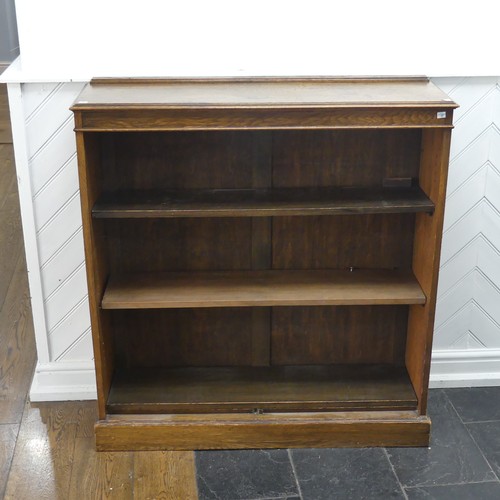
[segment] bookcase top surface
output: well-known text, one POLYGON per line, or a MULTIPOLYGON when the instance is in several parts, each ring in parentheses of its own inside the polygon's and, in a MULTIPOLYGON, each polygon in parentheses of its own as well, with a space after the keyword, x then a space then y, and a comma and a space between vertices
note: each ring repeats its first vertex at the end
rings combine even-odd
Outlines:
POLYGON ((453 108, 457 106, 449 97, 425 77, 411 78, 239 78, 197 79, 94 79, 84 89, 72 107, 74 111, 83 111, 93 109, 122 109, 142 107, 155 108, 276 108, 325 107, 329 108, 344 107, 430 107, 453 108))

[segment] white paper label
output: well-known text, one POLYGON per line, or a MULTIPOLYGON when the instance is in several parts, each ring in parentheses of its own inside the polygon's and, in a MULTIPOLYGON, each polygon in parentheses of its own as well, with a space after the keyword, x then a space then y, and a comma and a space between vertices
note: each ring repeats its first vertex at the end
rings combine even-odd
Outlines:
POLYGON ((441 111, 437 112, 437 119, 442 119, 446 118, 446 111, 441 111))

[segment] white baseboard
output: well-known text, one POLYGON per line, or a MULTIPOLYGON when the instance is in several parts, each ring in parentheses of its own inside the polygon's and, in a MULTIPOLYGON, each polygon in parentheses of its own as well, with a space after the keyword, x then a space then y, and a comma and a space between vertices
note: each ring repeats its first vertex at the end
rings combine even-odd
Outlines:
POLYGON ((500 349, 479 349, 475 350, 442 350, 434 351, 432 355, 432 359, 430 381, 430 388, 495 386, 500 385, 500 349))
POLYGON ((89 400, 96 399, 96 387, 94 366, 92 361, 87 362, 73 363, 53 363, 37 364, 30 391, 30 398, 31 402, 53 401, 78 400, 89 400))
MULTIPOLYGON (((500 349, 485 349, 483 350, 447 350, 433 352, 431 369, 430 388, 495 386, 500 385, 500 349)), ((53 363, 37 364, 30 392, 30 398, 32 402, 74 400, 89 400, 96 399, 96 387, 93 361, 76 363, 53 363)))

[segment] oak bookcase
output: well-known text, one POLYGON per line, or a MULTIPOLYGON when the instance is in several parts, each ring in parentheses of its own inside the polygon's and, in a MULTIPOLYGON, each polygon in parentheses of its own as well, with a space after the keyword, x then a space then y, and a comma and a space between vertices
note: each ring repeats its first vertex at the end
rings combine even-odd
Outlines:
POLYGON ((98 450, 127 450, 359 446, 423 446, 429 443, 430 419, 425 416, 450 137, 455 104, 426 78, 250 78, 246 79, 95 79, 86 87, 74 106, 87 271, 98 393, 99 419, 95 427, 98 450))

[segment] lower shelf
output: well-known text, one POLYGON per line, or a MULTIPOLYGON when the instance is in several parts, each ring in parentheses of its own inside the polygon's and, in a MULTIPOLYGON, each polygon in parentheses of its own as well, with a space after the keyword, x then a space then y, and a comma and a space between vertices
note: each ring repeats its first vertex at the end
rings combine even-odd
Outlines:
POLYGON ((416 410, 417 400, 405 368, 388 365, 333 365, 329 366, 290 366, 260 367, 147 369, 115 372, 107 403, 107 411, 111 414, 143 414, 261 412, 369 410, 416 410))
POLYGON ((252 415, 248 414, 182 415, 111 415, 95 424, 97 451, 225 449, 327 447, 404 446, 429 446, 430 422, 428 417, 419 415, 413 411, 370 411, 372 412, 298 413, 252 415))
POLYGON ((102 302, 102 309, 135 309, 213 307, 272 306, 366 305, 425 304, 426 297, 411 270, 368 269, 349 271, 345 270, 281 270, 247 271, 183 272, 132 274, 120 274, 110 277, 102 302))

